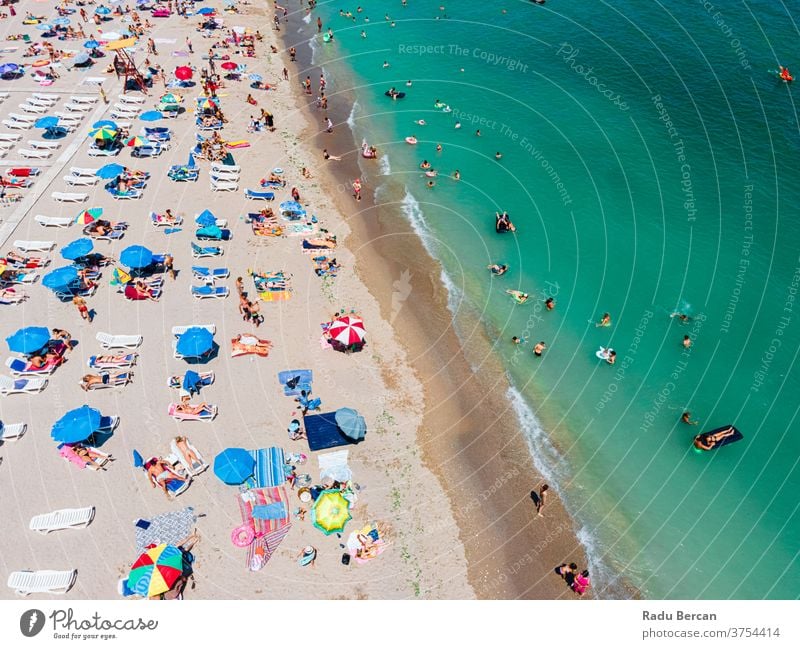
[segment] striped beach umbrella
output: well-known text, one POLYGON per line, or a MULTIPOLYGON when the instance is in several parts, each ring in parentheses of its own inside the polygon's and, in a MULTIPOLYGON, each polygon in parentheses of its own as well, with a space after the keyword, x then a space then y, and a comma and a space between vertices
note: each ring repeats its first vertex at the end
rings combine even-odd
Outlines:
POLYGON ((76 224, 86 225, 93 222, 102 216, 103 212, 103 208, 98 207, 94 207, 86 210, 81 211, 76 217, 76 224))
POLYGON ((328 332, 332 339, 346 346, 363 342, 365 338, 365 330, 363 320, 354 316, 343 316, 332 322, 328 332))
POLYGON ((107 140, 112 139, 117 136, 117 131, 105 126, 90 131, 90 136, 97 140, 107 140))
POLYGON ((174 545, 161 544, 146 550, 136 561, 132 566, 127 581, 127 585, 130 590, 143 597, 150 597, 159 595, 169 591, 183 574, 183 555, 181 550, 174 545))

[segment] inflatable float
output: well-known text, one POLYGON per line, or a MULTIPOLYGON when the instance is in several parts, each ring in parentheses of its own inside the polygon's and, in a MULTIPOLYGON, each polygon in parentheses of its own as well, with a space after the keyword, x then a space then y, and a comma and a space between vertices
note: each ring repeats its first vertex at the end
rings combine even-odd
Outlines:
POLYGON ((695 451, 700 453, 718 449, 720 447, 739 441, 744 438, 743 434, 733 425, 726 425, 697 435, 694 439, 694 447, 695 451), (710 448, 704 448, 698 447, 698 441, 706 446, 710 446, 710 448))
POLYGON ((528 299, 529 295, 519 290, 507 289, 506 292, 508 294, 512 297, 517 304, 521 304, 525 303, 528 299))
POLYGON ((377 151, 375 147, 370 147, 366 141, 363 141, 361 150, 362 156, 367 159, 373 159, 377 158, 377 151))
POLYGON ((385 96, 390 97, 394 99, 401 99, 405 97, 407 93, 403 92, 395 92, 394 94, 389 90, 388 89, 385 93, 384 92, 385 96))
POLYGON ((516 228, 510 220, 507 213, 501 214, 497 213, 496 216, 496 232, 499 233, 511 232, 515 232, 516 228))
POLYGON ((610 355, 614 350, 611 348, 606 348, 601 346, 595 353, 596 357, 607 362, 609 359, 610 355))
POLYGON ((407 137, 406 136, 405 140, 408 144, 412 145, 416 145, 418 141, 417 140, 415 137, 411 136, 407 137))
POLYGON ((415 123, 421 126, 425 126, 426 124, 425 120, 421 119, 419 121, 418 119, 415 123))

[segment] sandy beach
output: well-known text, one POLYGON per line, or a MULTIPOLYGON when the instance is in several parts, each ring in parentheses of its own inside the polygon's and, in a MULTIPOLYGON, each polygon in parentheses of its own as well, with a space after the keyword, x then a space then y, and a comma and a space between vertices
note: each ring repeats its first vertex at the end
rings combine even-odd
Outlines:
MULTIPOLYGON (((55 240, 50 269, 64 265, 58 250, 81 235, 81 227, 42 228, 33 216, 67 217, 90 207, 103 207, 105 219, 130 223, 121 241, 95 243, 95 250, 115 257, 133 243, 174 256, 177 279, 166 278, 159 302, 129 302, 109 284, 112 268, 105 268, 97 294, 86 301, 97 314, 89 324, 71 303, 61 303, 39 282, 24 289, 30 298, 21 305, 1 307, 0 333, 4 339, 20 327, 36 325, 66 329, 78 343, 41 394, 0 397, 2 422, 26 422, 27 434, 0 447, 2 575, 4 580, 14 570, 78 569, 78 579, 65 598, 113 598, 136 556, 134 520, 192 506, 198 515, 194 587, 187 598, 236 599, 575 598, 552 570, 563 561, 587 563, 570 520, 553 493, 539 519, 529 493, 541 483, 505 396, 508 385, 501 368, 476 374, 471 364, 487 341, 480 331, 459 340, 436 265, 392 203, 373 205, 370 190, 357 205, 346 188, 358 174, 352 138, 343 123, 349 109, 333 95, 328 113, 336 124, 333 134, 320 133, 322 114, 306 105, 299 81, 320 74, 309 65, 309 50, 298 43, 298 62, 290 64, 279 37, 296 33, 301 15, 291 15, 287 30, 272 31, 272 8, 239 4, 239 13, 220 12, 226 28, 241 25, 264 34, 253 59, 238 55, 234 46, 225 52, 275 89, 253 91, 247 81, 228 81, 217 91, 227 122, 220 135, 227 141, 246 140, 250 146, 230 151, 242 169, 237 192, 210 192, 206 160, 196 183, 176 183, 166 177, 170 165, 185 164, 196 137, 192 108, 201 86, 181 90, 187 113, 154 124, 172 128, 171 148, 157 158, 136 160, 127 146, 116 159, 87 156, 89 126, 107 117, 123 87, 114 74, 104 74, 108 56, 87 72, 57 67, 61 79, 44 90, 60 95, 56 110, 73 95, 97 95, 97 87, 78 85, 87 76, 104 77, 102 87, 112 104, 97 103, 51 159, 34 163, 43 170, 20 203, 0 207, 0 237, 4 253, 15 239, 55 240), (146 457, 167 453, 175 435, 186 435, 209 463, 226 447, 261 448, 275 445, 310 457, 297 471, 318 480, 317 454, 287 436, 287 424, 300 413, 295 402, 281 393, 279 370, 310 368, 323 413, 350 406, 366 417, 367 439, 349 449, 357 499, 342 537, 322 535, 309 521, 292 516, 291 529, 266 567, 250 573, 243 550, 231 544, 230 532, 241 524, 236 488, 222 484, 210 470, 195 478, 187 492, 170 502, 131 461, 134 449, 146 457), (335 278, 318 278, 298 236, 256 238, 242 216, 265 205, 248 201, 243 194, 279 166, 288 184, 277 192, 276 207, 296 185, 306 208, 339 242, 334 255, 342 267, 335 278), (200 397, 220 410, 213 422, 175 422, 166 412, 176 393, 166 385, 168 377, 194 368, 172 357, 172 326, 214 323, 219 354, 200 369, 215 371, 216 381, 200 397), (62 413, 85 403, 121 420, 119 427, 102 449, 117 458, 104 472, 82 470, 59 457, 49 430, 62 413), (89 356, 100 353, 96 332, 144 336, 130 386, 84 393, 78 386, 89 356), (117 202, 99 185, 70 189, 62 179, 71 167, 98 167, 110 161, 151 173, 142 199, 117 202), (249 270, 284 273, 291 277, 292 299, 260 305, 265 321, 258 329, 238 315, 234 279, 243 276, 246 290, 256 296, 249 270), (320 346, 321 324, 351 310, 364 318, 368 345, 359 353, 343 354, 320 346), (190 254, 195 215, 207 209, 226 221, 233 234, 222 257, 195 261, 190 254), (387 528, 388 550, 366 565, 341 565, 347 534, 374 521, 387 528), (96 506, 96 516, 89 528, 39 535, 27 529, 30 517, 64 507, 96 506), (231 296, 221 300, 193 300, 192 264, 229 267, 231 296), (231 338, 245 332, 273 342, 269 357, 231 357, 231 338), (169 209, 185 218, 181 231, 169 235, 149 223, 149 212, 169 209), (276 132, 247 133, 249 120, 262 106, 275 115, 276 132), (314 567, 299 568, 295 557, 309 544, 319 551, 314 567), (89 193, 82 204, 57 203, 50 194, 65 191, 89 193), (346 156, 340 163, 324 163, 320 151, 323 146, 346 156), (398 305, 396 281, 409 278, 398 305), (284 65, 290 70, 290 81, 280 80, 284 65), (311 180, 301 176, 303 166, 312 170, 311 180), (244 101, 251 92, 259 105, 244 101)), ((176 65, 203 66, 201 55, 226 33, 218 29, 210 40, 196 31, 196 17, 172 17, 154 20, 154 28, 136 44, 135 60, 144 61, 147 37, 153 38, 159 54, 148 56, 169 74, 176 65), (186 36, 192 40, 194 53, 186 52, 186 36)), ((3 119, 32 93, 43 90, 27 76, 1 86, 10 96, 0 107, 3 119)), ((16 151, 40 131, 31 131, 2 161, 3 170, 27 163, 16 151)), ((148 111, 167 90, 159 80, 144 98, 148 111)), ((23 2, 15 18, 3 22, 8 33, 22 32, 23 2)), ((63 43, 62 48, 80 50, 81 39, 63 43)), ((294 491, 288 491, 292 510, 301 505, 294 491)), ((132 119, 132 135, 147 124, 132 119)), ((103 28, 121 30, 119 17, 103 28)))

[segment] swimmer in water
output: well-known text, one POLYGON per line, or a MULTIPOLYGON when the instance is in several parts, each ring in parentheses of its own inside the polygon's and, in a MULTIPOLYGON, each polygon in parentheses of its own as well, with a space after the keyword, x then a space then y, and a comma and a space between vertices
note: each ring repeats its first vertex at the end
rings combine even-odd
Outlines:
POLYGON ((495 158, 496 160, 500 160, 503 157, 501 153, 498 151, 497 153, 496 151, 495 158))
POLYGON ((439 143, 437 143, 436 149, 437 153, 442 151, 443 146, 439 143))
POLYGON ((553 297, 547 297, 544 302, 545 306, 548 311, 553 310, 555 307, 555 302, 553 297))
POLYGON ((433 182, 432 180, 427 182, 427 187, 429 188, 433 188, 435 185, 434 180, 433 182))
POLYGON ((607 364, 613 365, 615 364, 616 356, 616 352, 613 350, 608 350, 608 354, 606 360, 607 364))
POLYGON ((702 450, 710 450, 714 448, 726 438, 735 435, 735 431, 733 427, 730 427, 717 433, 710 434, 708 433, 701 434, 695 437, 693 443, 696 448, 702 450))
POLYGON ((512 339, 511 338, 513 344, 517 345, 521 344, 525 342, 524 339, 521 338, 516 336, 513 336, 512 339))
POLYGON ((418 119, 415 123, 422 126, 426 125, 426 124, 425 120, 421 119, 419 121, 418 119))
POLYGON ((689 335, 684 335, 682 343, 683 347, 687 349, 691 347, 692 343, 692 341, 689 335))
POLYGON ((410 80, 409 79, 406 83, 407 88, 412 86, 412 81, 410 80))
POLYGON ((538 357, 541 357, 543 352, 546 348, 546 345, 544 341, 540 341, 534 346, 533 351, 534 355, 538 357))
POLYGON ((481 135, 480 129, 477 129, 475 135, 478 137, 482 136, 481 135))
POLYGON ((683 413, 681 417, 681 421, 686 424, 689 425, 698 425, 698 421, 694 420, 695 421, 691 420, 691 413, 688 411, 683 412, 683 413))
POLYGON ((495 275, 500 276, 504 274, 508 269, 508 265, 504 264, 492 264, 486 267, 495 275))
POLYGON ((430 169, 431 165, 427 160, 423 160, 421 164, 420 162, 420 168, 423 169, 430 169))
POLYGON ((521 291, 509 289, 505 292, 512 296, 515 301, 519 304, 521 304, 527 301, 530 295, 521 291))
POLYGON ((389 65, 388 61, 384 61, 383 64, 382 68, 386 68, 390 67, 390 63, 389 65))
POLYGON ((459 170, 456 170, 453 175, 454 180, 458 181, 461 177, 460 172, 459 170))
POLYGON ((679 312, 674 312, 670 314, 670 318, 672 318, 677 317, 682 323, 686 323, 692 319, 687 315, 683 313, 679 312))
POLYGON ((597 327, 605 327, 610 326, 611 322, 610 314, 608 313, 604 313, 604 314, 599 322, 594 325, 597 327))

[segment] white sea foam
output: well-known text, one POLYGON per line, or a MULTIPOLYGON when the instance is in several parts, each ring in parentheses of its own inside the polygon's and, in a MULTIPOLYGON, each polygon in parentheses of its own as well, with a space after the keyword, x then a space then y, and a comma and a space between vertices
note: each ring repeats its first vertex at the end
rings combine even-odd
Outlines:
POLYGON ((351 131, 354 131, 355 127, 355 118, 360 109, 358 102, 359 101, 355 101, 347 118, 346 122, 351 131))
POLYGON ((391 174, 391 170, 389 158, 387 154, 385 154, 379 158, 379 170, 381 176, 388 176, 391 174))
POLYGON ((307 24, 310 24, 311 20, 311 14, 306 14, 303 18, 302 20, 307 24))

